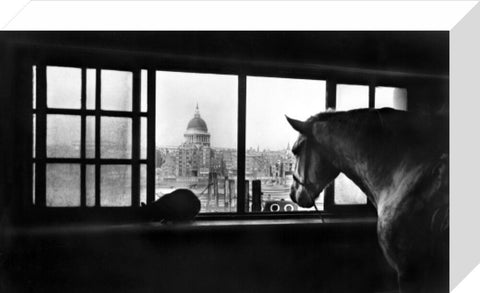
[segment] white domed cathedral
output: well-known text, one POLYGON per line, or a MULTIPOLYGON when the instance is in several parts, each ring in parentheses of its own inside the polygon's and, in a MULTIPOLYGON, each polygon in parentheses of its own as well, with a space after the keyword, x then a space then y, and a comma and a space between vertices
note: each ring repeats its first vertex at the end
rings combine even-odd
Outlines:
POLYGON ((177 168, 177 177, 190 178, 194 179, 197 177, 208 177, 211 166, 211 160, 214 154, 210 146, 210 135, 208 132, 207 124, 201 117, 198 105, 198 103, 194 113, 194 117, 189 121, 185 134, 184 132, 185 142, 178 147, 177 168))
POLYGON ((210 146, 210 134, 208 133, 208 129, 205 121, 201 118, 198 106, 198 103, 195 110, 194 117, 188 122, 187 129, 184 135, 185 139, 186 139, 186 143, 193 144, 201 146, 210 146))

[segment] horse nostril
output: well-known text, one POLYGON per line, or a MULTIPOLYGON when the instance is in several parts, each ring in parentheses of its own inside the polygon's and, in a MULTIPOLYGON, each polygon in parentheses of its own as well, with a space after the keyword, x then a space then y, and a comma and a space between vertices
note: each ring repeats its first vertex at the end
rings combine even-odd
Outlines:
POLYGON ((299 206, 306 208, 312 207, 314 204, 314 202, 312 198, 305 196, 300 196, 296 202, 299 206))

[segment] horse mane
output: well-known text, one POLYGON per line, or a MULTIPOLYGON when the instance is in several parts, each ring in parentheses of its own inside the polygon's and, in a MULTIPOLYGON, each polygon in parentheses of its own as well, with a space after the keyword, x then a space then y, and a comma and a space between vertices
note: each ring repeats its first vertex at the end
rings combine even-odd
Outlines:
POLYGON ((329 120, 333 118, 345 117, 345 114, 349 115, 348 119, 352 119, 359 118, 363 114, 370 113, 374 113, 385 112, 383 113, 392 112, 404 112, 406 111, 401 111, 390 108, 373 109, 371 108, 364 108, 360 109, 355 109, 347 111, 333 111, 321 112, 308 118, 305 122, 311 124, 309 123, 314 123, 320 121, 325 121, 329 120))
MULTIPOLYGON (((422 113, 397 110, 390 108, 370 109, 356 109, 348 111, 325 112, 321 112, 309 118, 305 121, 307 128, 311 129, 316 122, 323 121, 334 121, 339 123, 345 131, 351 130, 355 132, 360 131, 362 127, 368 127, 367 131, 380 132, 385 138, 402 140, 395 143, 407 144, 428 142, 430 145, 432 141, 438 141, 440 147, 448 150, 448 116, 444 115, 422 113)), ((368 137, 375 134, 368 133, 368 137)))

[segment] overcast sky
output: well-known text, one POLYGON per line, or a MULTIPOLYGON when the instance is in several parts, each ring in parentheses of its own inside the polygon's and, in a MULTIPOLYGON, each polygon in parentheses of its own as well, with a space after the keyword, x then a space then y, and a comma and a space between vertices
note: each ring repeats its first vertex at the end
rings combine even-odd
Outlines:
POLYGON ((285 149, 289 143, 291 147, 299 135, 288 123, 285 117, 287 115, 292 118, 303 120, 325 109, 325 96, 326 94, 324 81, 279 78, 255 77, 247 77, 247 111, 246 146, 255 148, 275 150, 285 149))

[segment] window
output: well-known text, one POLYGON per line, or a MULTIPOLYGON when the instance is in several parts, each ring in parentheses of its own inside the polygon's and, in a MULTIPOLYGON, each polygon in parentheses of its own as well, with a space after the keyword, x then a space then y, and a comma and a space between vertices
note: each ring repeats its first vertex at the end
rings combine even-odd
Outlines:
POLYGON ((144 157, 146 145, 145 125, 146 113, 140 111, 139 72, 99 69, 52 66, 33 66, 33 79, 34 89, 33 93, 34 155, 34 190, 33 203, 39 207, 115 207, 138 206, 140 194, 145 195, 145 158, 140 158, 141 153, 144 157))
MULTIPOLYGON (((292 174, 295 163, 295 158, 291 152, 291 148, 298 137, 298 132, 293 129, 287 122, 285 115, 298 119, 305 120, 317 113, 325 110, 326 98, 325 81, 283 78, 257 77, 247 76, 246 146, 245 176, 248 183, 247 211, 260 212, 280 212, 312 210, 315 208, 305 209, 298 206, 290 200, 290 187, 293 181, 292 174), (254 180, 258 181, 261 190, 256 191, 253 185, 254 180), (260 205, 254 204, 254 197, 259 198, 260 205)), ((316 204, 319 210, 323 210, 323 192, 317 200, 316 204)))
MULTIPOLYGON (((142 203, 151 202, 178 188, 188 188, 198 195, 201 202, 201 213, 258 213, 291 212, 303 214, 316 210, 302 208, 291 202, 289 195, 295 159, 290 150, 299 134, 288 125, 284 115, 303 120, 332 106, 338 111, 360 108, 389 107, 405 110, 407 106, 407 92, 405 88, 343 83, 325 78, 300 78, 287 72, 284 76, 262 76, 235 73, 208 73, 135 68, 127 69, 33 65, 32 69, 33 101, 32 124, 33 129, 32 200, 35 207, 61 208, 136 208, 142 203)), ((362 191, 342 173, 335 181, 333 188, 322 192, 316 202, 317 210, 328 210, 331 202, 334 206, 366 205, 367 200, 362 191), (331 193, 332 202, 326 199, 331 193)))
POLYGON ((178 188, 189 188, 201 199, 201 213, 224 212, 237 212, 237 195, 236 184, 238 183, 237 172, 237 108, 238 80, 237 76, 230 75, 156 71, 156 167, 156 185, 155 194, 157 198, 178 188))
POLYGON ((399 110, 407 110, 407 93, 406 89, 402 88, 386 87, 375 87, 375 108, 379 108, 388 107, 393 108, 399 110))

